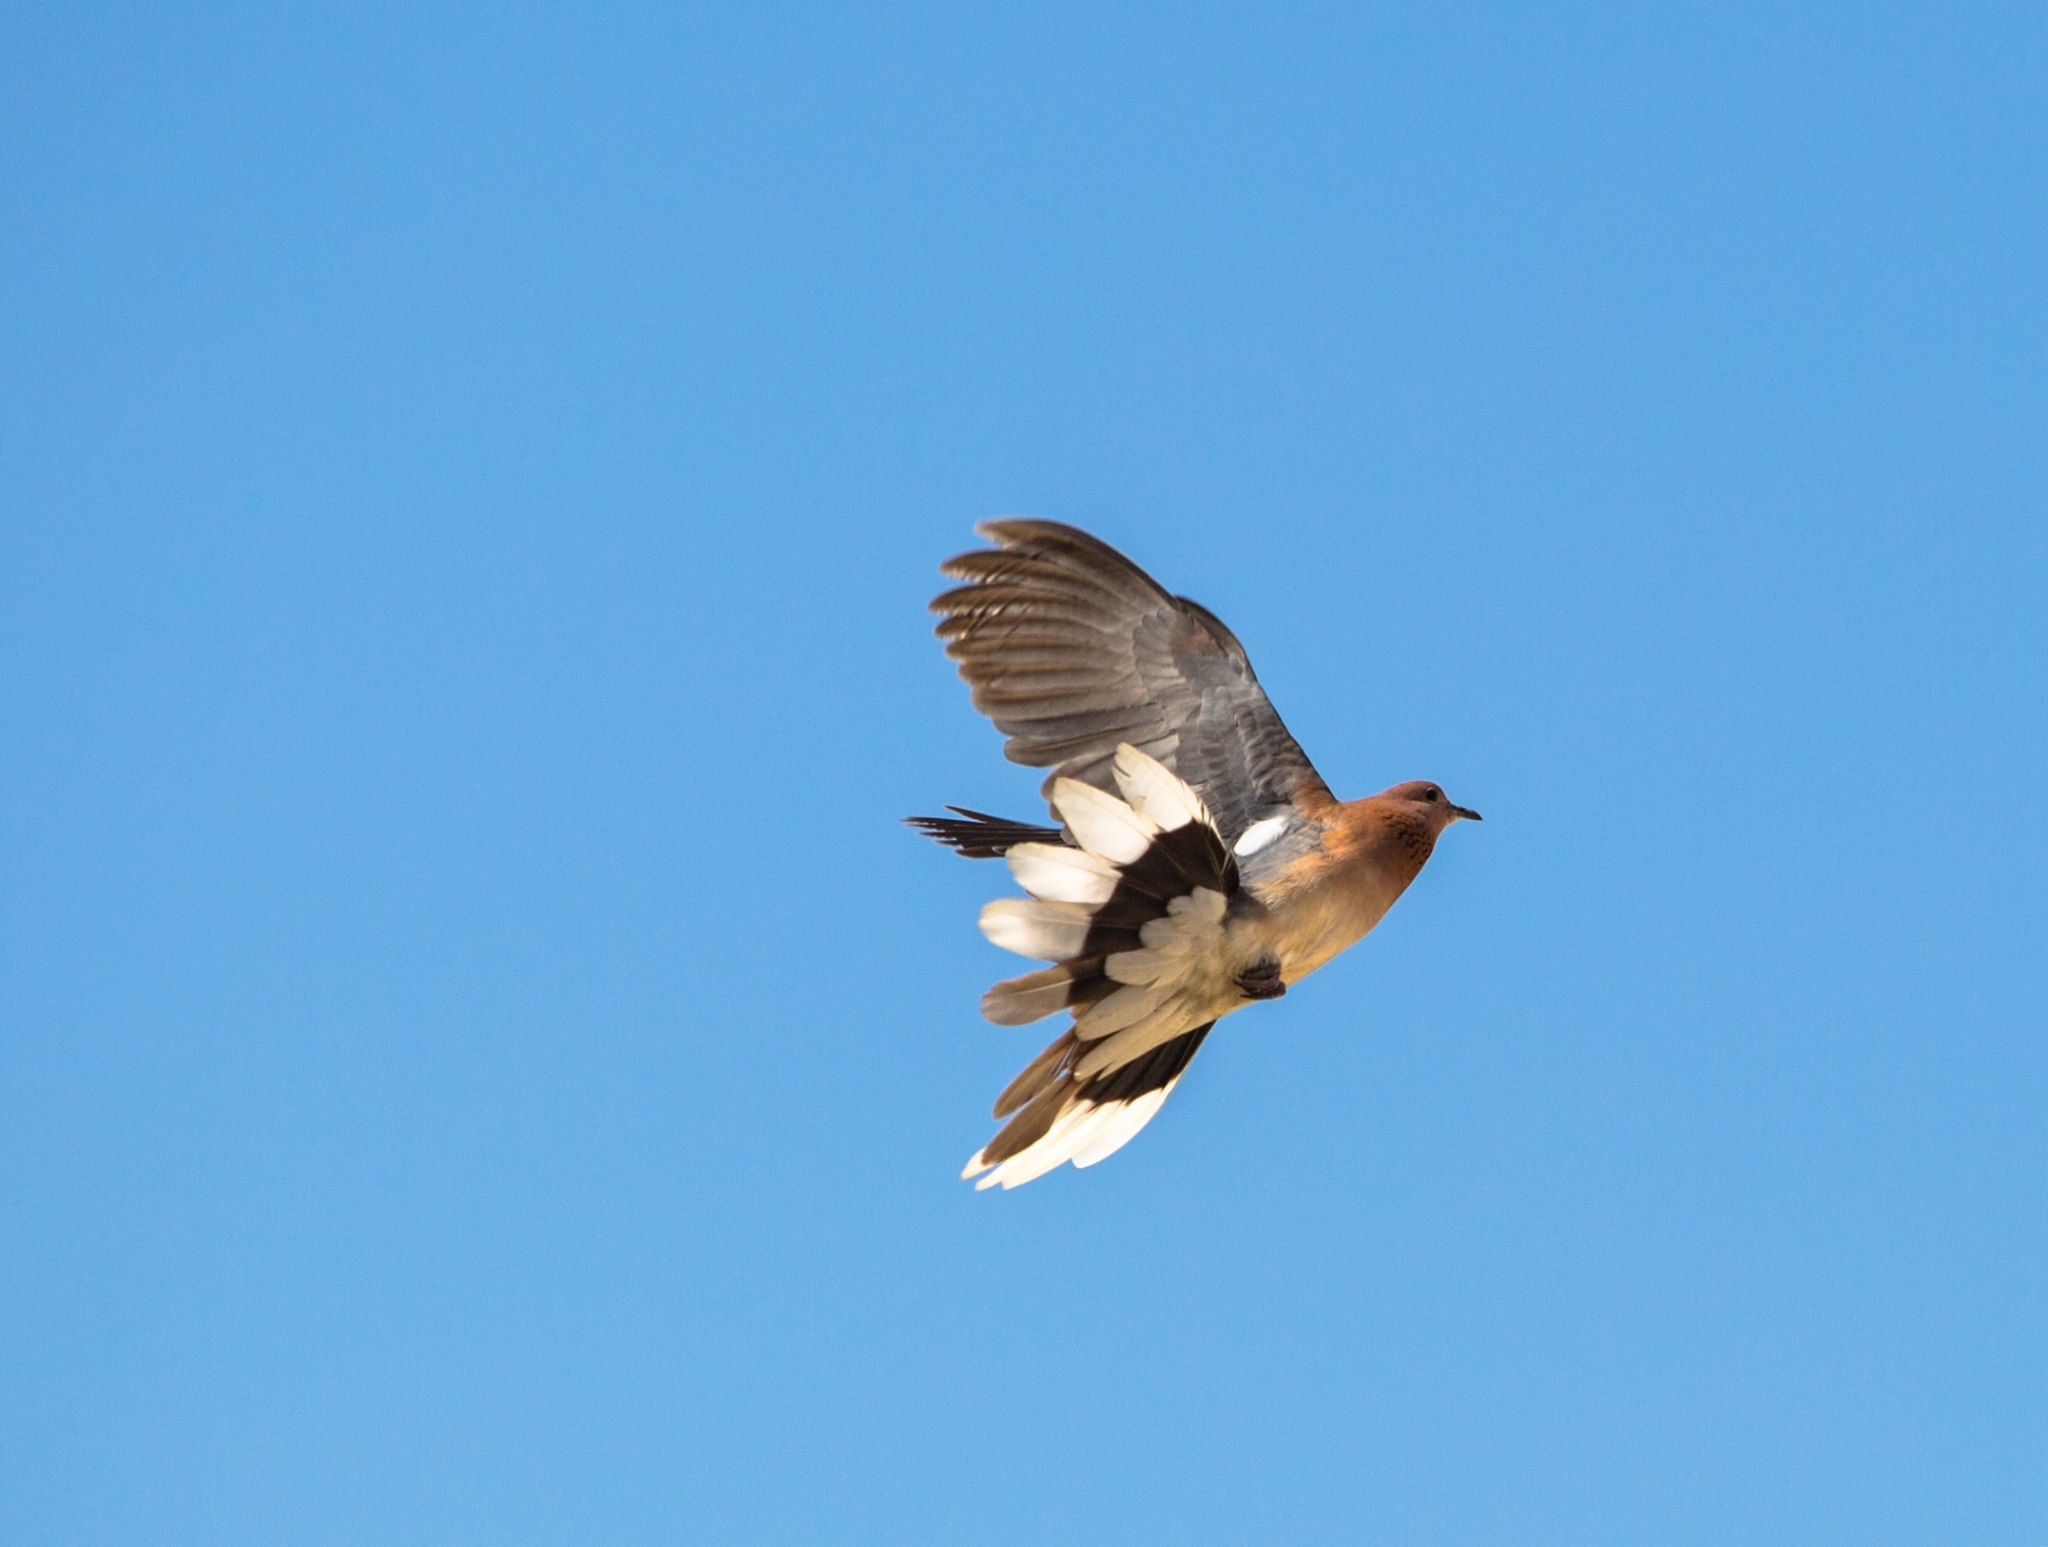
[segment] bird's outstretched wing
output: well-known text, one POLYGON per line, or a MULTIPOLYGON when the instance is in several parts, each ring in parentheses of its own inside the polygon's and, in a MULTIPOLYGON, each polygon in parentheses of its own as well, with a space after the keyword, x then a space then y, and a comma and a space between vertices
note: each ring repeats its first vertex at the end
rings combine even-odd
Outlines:
POLYGON ((966 583, 935 598, 931 609, 943 616, 936 630, 972 691, 973 702, 1007 736, 1006 755, 1016 763, 1052 769, 1044 788, 1065 775, 1114 794, 1113 759, 1119 743, 1134 744, 1194 788, 1227 844, 1236 845, 1258 824, 1294 813, 1320 812, 1333 801, 1329 790, 1274 710, 1236 637, 1207 608, 1171 594, 1115 549, 1076 528, 1041 520, 996 520, 976 527, 996 547, 964 553, 942 565, 942 573, 966 583))

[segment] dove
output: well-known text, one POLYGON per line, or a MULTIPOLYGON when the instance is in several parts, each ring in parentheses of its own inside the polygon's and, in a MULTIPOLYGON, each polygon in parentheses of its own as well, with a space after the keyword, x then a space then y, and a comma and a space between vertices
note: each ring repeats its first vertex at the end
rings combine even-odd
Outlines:
POLYGON ((1273 998, 1370 933, 1422 870, 1447 826, 1480 815, 1451 801, 1435 781, 1409 780, 1362 799, 1338 801, 1281 721, 1236 637, 1211 611, 1166 589, 1110 545, 1076 528, 1046 520, 1000 519, 975 528, 992 546, 958 555, 940 567, 957 585, 932 601, 937 634, 1015 763, 1051 770, 1041 788, 1055 822, 1013 821, 961 807, 909 823, 967 858, 1003 858, 1023 895, 989 902, 979 920, 991 943, 1050 965, 995 984, 981 1000, 986 1019, 1008 1027, 1065 1014, 1070 1022, 1003 1090, 993 1109, 1002 1126, 962 1171, 980 1187, 1016 1188, 1066 1163, 1089 1168, 1124 1146, 1159 1112, 1219 1019, 1273 998))

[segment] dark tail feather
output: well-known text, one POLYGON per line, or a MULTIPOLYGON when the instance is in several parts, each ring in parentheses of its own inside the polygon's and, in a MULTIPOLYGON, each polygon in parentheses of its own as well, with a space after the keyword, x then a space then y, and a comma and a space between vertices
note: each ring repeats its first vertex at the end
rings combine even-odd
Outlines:
POLYGON ((1009 820, 955 806, 948 806, 957 815, 953 818, 913 817, 905 819, 907 824, 968 858, 999 858, 1015 845, 1028 842, 1057 843, 1064 841, 1061 828, 1009 820))
MULTIPOLYGON (((1071 1107, 1078 1105, 1091 1108, 1112 1104, 1128 1108, 1139 1099, 1170 1088, 1184 1072, 1214 1023, 1210 1022, 1194 1028, 1128 1063, 1083 1082, 1072 1078, 1073 1058, 1081 1045, 1071 1030, 1054 1041, 1017 1078, 997 1102, 996 1115, 1011 1119, 969 1164, 970 1173, 1008 1160, 1033 1147, 1071 1107)), ((1110 1148, 1119 1147, 1149 1120, 1149 1111, 1110 1148)))

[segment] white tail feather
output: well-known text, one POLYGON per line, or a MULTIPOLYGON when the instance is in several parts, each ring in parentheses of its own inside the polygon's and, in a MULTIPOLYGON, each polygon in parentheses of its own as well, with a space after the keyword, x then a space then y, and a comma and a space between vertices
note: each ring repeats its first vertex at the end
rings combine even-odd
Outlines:
POLYGON ((1025 956, 1060 962, 1079 953, 1090 926, 1091 914, 1086 905, 1004 897, 986 905, 980 914, 980 925, 985 936, 997 946, 1025 956))
POLYGON ((1064 777, 1054 780, 1050 802, 1084 849, 1120 865, 1133 863, 1145 853, 1158 830, 1156 825, 1113 795, 1073 779, 1064 777))
POLYGON ((1105 1109, 1078 1103, 1060 1116, 1046 1136, 1028 1149, 1007 1161, 998 1170, 999 1184, 1007 1189, 1035 1179, 1069 1160, 1076 1151, 1084 1146, 1109 1115, 1105 1109))
POLYGON ((997 1164, 985 1160, 986 1149, 977 1153, 962 1171, 962 1179, 976 1179, 977 1191, 997 1187, 1008 1189, 1030 1182, 1068 1161, 1081 1169, 1099 1163, 1124 1146, 1153 1119, 1180 1080, 1178 1076, 1163 1086, 1126 1101, 1097 1103, 1079 1102, 1062 1112, 1045 1134, 1027 1148, 997 1164))
POLYGON ((996 1186, 1008 1189, 1036 1179, 1065 1162, 1087 1145, 1101 1127, 1114 1115, 1115 1104, 1100 1106, 1078 1103, 1063 1111, 1045 1134, 1027 1148, 999 1164, 987 1175, 977 1180, 977 1191, 996 1186))
POLYGON ((1108 900, 1120 877, 1116 866, 1095 855, 1064 845, 1025 843, 1009 849, 1007 863, 1015 880, 1028 892, 1041 899, 1099 906, 1108 900))
POLYGON ((1156 1114, 1179 1081, 1177 1076, 1165 1085, 1121 1105, 1121 1110, 1094 1132, 1088 1143, 1073 1155, 1072 1162, 1077 1168, 1087 1168, 1107 1158, 1134 1138, 1156 1114))
MULTIPOLYGON (((1119 795, 1062 776, 1051 782, 1051 801, 1075 845, 1024 842, 1008 849, 1009 870, 1030 897, 993 901, 981 911, 982 931, 997 946, 1062 965, 998 983, 983 997, 983 1013, 999 1024, 1022 1024, 1064 1008, 1077 997, 1072 1035, 1054 1043, 1026 1073, 1043 1075, 1018 1094, 1067 1103, 1037 1139, 1003 1161, 991 1161, 985 1145, 961 1172, 980 1189, 1019 1187, 1064 1163, 1092 1166, 1129 1142, 1160 1109, 1179 1078, 1129 1099, 1090 1101, 1077 1093, 1086 1084, 1200 1028, 1237 1005, 1225 968, 1228 866, 1219 862, 1213 883, 1164 900, 1160 914, 1137 927, 1138 948, 1077 962, 1101 909, 1119 894, 1126 868, 1145 858, 1159 836, 1198 823, 1215 832, 1214 822, 1196 793, 1156 759, 1125 743, 1115 753, 1113 772, 1119 795), (1104 995, 1097 970, 1116 986, 1104 995), (1057 1053, 1058 1067, 1038 1065, 1057 1053)), ((1116 931, 1127 930, 1149 910, 1156 876, 1118 905, 1116 931)), ((1015 1121, 1036 1123, 1044 1109, 1026 1105, 1015 1121)), ((1173 863, 1188 865, 1185 845, 1173 863)))
POLYGON ((1194 791, 1161 763, 1133 745, 1124 742, 1115 750, 1113 770, 1115 779, 1128 804, 1163 831, 1173 831, 1192 822, 1209 823, 1208 813, 1194 791))

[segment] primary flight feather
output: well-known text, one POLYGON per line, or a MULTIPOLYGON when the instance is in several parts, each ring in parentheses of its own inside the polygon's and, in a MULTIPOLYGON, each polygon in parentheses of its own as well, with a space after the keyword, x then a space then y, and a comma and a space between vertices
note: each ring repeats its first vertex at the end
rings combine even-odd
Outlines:
POLYGON ((1052 964, 996 985, 983 997, 983 1014, 1000 1025, 1022 1024, 1066 1010, 1072 1023, 1003 1090, 993 1115, 1008 1122, 966 1165, 978 1187, 1015 1187, 1067 1162, 1086 1168, 1125 1145, 1158 1111, 1218 1018, 1272 997, 1370 932, 1419 872, 1445 826, 1479 814, 1451 803, 1435 783, 1412 780, 1358 801, 1338 802, 1280 720, 1235 636, 1201 605, 1171 594, 1122 554, 1084 531, 1044 520, 1000 520, 976 528, 993 546, 950 559, 941 572, 964 583, 936 597, 937 632, 1015 762, 1052 769, 1042 788, 1059 826, 1005 820, 954 806, 954 818, 912 818, 913 824, 969 858, 1004 857, 1026 896, 989 903, 980 924, 993 944, 1052 964))

